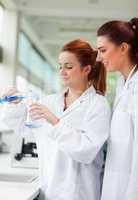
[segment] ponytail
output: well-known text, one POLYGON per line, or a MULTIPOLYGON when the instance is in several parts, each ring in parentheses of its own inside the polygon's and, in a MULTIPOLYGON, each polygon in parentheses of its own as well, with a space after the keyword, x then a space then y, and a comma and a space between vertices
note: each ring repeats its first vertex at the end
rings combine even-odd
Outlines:
POLYGON ((103 95, 105 95, 106 89, 106 70, 102 62, 98 61, 97 60, 88 77, 89 81, 91 81, 91 82, 96 90, 98 94, 99 93, 103 95))
POLYGON ((131 27, 132 31, 133 29, 134 35, 134 39, 132 41, 132 47, 131 56, 133 59, 134 60, 135 60, 137 64, 137 69, 138 67, 138 18, 134 18, 132 19, 131 19, 129 23, 130 23, 131 27))

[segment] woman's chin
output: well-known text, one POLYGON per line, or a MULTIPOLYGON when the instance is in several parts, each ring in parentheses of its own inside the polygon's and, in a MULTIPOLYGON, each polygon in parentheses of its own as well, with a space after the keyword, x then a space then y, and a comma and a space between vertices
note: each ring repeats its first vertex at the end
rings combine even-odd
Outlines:
POLYGON ((106 65, 105 67, 107 72, 114 72, 115 70, 113 66, 106 65))
POLYGON ((108 72, 112 72, 113 70, 110 68, 106 68, 107 73, 108 72))
POLYGON ((65 87, 69 85, 68 81, 63 81, 62 79, 62 83, 65 87))

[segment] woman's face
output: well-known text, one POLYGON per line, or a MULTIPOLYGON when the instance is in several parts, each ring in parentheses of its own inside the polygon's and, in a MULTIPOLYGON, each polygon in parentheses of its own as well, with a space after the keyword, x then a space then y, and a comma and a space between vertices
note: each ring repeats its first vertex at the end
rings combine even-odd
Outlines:
POLYGON ((108 72, 109 71, 120 71, 121 66, 123 63, 123 54, 121 45, 117 45, 111 41, 110 40, 107 36, 98 36, 97 40, 98 56, 99 60, 102 61, 108 72))
POLYGON ((60 76, 62 80, 64 85, 67 86, 72 87, 76 87, 81 84, 85 83, 86 79, 87 81, 88 74, 88 70, 84 69, 87 67, 81 68, 81 65, 75 54, 72 53, 67 51, 64 51, 60 53, 59 58, 60 72, 60 76))

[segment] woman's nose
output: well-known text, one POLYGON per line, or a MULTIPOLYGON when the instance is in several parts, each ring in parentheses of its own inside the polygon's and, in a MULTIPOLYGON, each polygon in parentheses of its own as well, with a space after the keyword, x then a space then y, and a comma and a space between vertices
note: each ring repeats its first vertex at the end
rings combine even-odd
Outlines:
POLYGON ((67 74, 66 73, 66 71, 64 67, 63 66, 60 70, 60 74, 63 75, 67 74))
POLYGON ((96 59, 96 61, 98 61, 102 62, 103 59, 101 53, 99 51, 96 59))

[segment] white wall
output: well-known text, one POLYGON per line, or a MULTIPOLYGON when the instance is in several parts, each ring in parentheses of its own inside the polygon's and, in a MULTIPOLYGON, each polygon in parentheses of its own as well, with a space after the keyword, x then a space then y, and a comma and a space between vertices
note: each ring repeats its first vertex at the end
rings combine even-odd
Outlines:
POLYGON ((0 42, 1 47, 2 45, 3 51, 3 61, 4 62, 0 63, 0 95, 3 91, 5 87, 6 88, 13 85, 15 81, 15 73, 16 65, 15 67, 16 55, 16 49, 17 31, 17 24, 18 20, 16 12, 3 10, 3 14, 1 22, 0 42))

